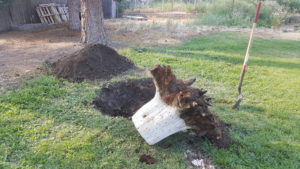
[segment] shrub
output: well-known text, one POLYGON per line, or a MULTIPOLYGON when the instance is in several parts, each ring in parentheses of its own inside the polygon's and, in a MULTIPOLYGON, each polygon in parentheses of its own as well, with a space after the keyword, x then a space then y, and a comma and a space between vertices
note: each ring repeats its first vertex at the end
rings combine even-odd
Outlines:
MULTIPOLYGON (((232 0, 216 0, 208 7, 207 12, 200 16, 199 23, 209 25, 216 25, 235 26, 239 26, 246 27, 250 26, 253 20, 255 13, 256 5, 256 1, 240 0, 238 2, 237 0, 233 8, 232 0)), ((275 1, 265 1, 262 6, 261 11, 260 18, 258 22, 258 26, 270 27, 273 26, 279 26, 283 23, 287 16, 287 12, 286 8, 280 5, 275 1)))
POLYGON ((272 26, 277 27, 281 26, 285 21, 285 20, 287 17, 287 9, 283 6, 279 5, 276 1, 268 1, 264 2, 264 5, 261 11, 259 25, 261 26, 270 27, 272 26))
POLYGON ((237 1, 235 4, 234 9, 232 5, 232 0, 218 0, 214 2, 209 6, 208 7, 207 12, 200 16, 200 22, 201 24, 212 25, 217 25, 234 26, 238 25, 243 26, 247 26, 251 20, 252 17, 253 19, 254 14, 252 14, 255 9, 255 5, 245 2, 247 1, 237 1))
POLYGON ((126 0, 122 0, 118 2, 117 5, 117 9, 119 14, 123 14, 123 13, 125 10, 130 8, 130 2, 126 0))
POLYGON ((187 7, 191 6, 192 7, 192 11, 194 12, 201 13, 205 13, 208 11, 206 10, 210 8, 208 7, 212 4, 207 2, 201 1, 199 3, 198 1, 196 5, 192 4, 187 5, 187 7))
POLYGON ((300 0, 277 0, 277 1, 279 4, 284 6, 287 7, 290 12, 300 12, 300 0))
POLYGON ((197 0, 195 5, 195 1, 191 0, 185 0, 178 2, 180 1, 175 1, 172 9, 172 2, 170 1, 165 0, 164 3, 160 0, 160 1, 153 0, 152 3, 150 7, 154 9, 158 9, 169 10, 179 10, 189 12, 193 12, 202 13, 206 12, 208 4, 209 5, 211 4, 202 0, 201 1, 197 0))

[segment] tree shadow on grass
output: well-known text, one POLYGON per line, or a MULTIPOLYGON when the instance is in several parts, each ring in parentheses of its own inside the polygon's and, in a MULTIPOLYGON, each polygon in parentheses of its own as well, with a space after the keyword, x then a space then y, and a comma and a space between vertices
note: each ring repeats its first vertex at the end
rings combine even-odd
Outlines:
MULTIPOLYGON (((161 54, 167 54, 171 56, 186 58, 198 58, 208 60, 210 61, 225 62, 237 65, 239 65, 243 64, 244 58, 241 56, 235 54, 225 53, 220 52, 203 50, 204 51, 198 50, 191 50, 187 51, 183 50, 170 50, 164 51, 152 50, 149 52, 153 52, 161 54)), ((254 57, 249 60, 250 65, 255 66, 261 66, 272 67, 288 69, 300 69, 300 64, 291 62, 282 62, 269 59, 265 58, 258 59, 257 57, 254 57)))
POLYGON ((266 110, 264 108, 250 105, 242 105, 244 104, 240 105, 239 110, 248 111, 246 112, 253 113, 262 113, 266 110))

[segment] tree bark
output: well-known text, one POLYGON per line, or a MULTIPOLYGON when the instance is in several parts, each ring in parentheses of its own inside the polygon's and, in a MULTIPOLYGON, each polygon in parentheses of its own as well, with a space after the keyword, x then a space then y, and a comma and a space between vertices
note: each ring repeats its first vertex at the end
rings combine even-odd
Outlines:
POLYGON ((69 11, 69 29, 74 30, 80 30, 80 23, 81 25, 80 20, 80 0, 68 0, 67 3, 68 3, 69 11))
POLYGON ((211 99, 205 95, 206 91, 196 88, 190 87, 195 81, 195 79, 185 81, 177 79, 175 75, 172 72, 170 67, 166 66, 161 66, 157 65, 149 70, 153 78, 156 89, 156 92, 154 98, 141 107, 133 116, 132 120, 136 128, 148 144, 152 145, 169 136, 175 133, 189 129, 193 129, 200 137, 205 135, 217 140, 222 139, 222 132, 217 118, 208 108, 210 105, 209 100, 211 99))
POLYGON ((81 42, 84 43, 98 43, 106 45, 108 45, 109 41, 106 33, 104 28, 103 15, 102 0, 81 0, 81 42))

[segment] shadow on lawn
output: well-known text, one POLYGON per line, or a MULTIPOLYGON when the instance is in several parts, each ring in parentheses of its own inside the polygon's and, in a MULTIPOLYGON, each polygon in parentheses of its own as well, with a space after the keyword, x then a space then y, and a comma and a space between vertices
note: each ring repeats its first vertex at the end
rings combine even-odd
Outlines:
POLYGON ((245 111, 249 112, 250 113, 262 113, 266 110, 261 107, 254 106, 248 105, 244 105, 242 104, 239 109, 245 111))
MULTIPOLYGON (((205 50, 204 51, 198 50, 191 50, 187 51, 183 50, 169 50, 163 51, 151 50, 148 52, 153 52, 161 54, 167 54, 171 56, 181 57, 186 58, 199 58, 208 60, 212 61, 225 62, 232 63, 230 64, 242 65, 244 59, 242 56, 235 54, 225 53, 213 51, 209 51, 205 50)), ((289 62, 282 62, 264 58, 258 59, 256 57, 249 59, 251 66, 259 66, 274 67, 288 69, 300 69, 300 64, 289 62)))

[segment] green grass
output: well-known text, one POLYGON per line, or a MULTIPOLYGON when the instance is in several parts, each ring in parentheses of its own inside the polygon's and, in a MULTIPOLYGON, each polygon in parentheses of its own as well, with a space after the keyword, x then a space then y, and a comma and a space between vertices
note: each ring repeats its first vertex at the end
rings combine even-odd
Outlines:
MULTIPOLYGON (((218 149, 206 141, 199 142, 199 146, 208 155, 218 167, 231 169, 236 168, 272 168, 285 169, 300 168, 300 77, 300 45, 299 41, 270 40, 255 38, 248 69, 243 89, 246 96, 239 110, 232 110, 231 107, 237 96, 236 88, 245 49, 247 45, 247 36, 230 33, 218 33, 197 38, 180 46, 157 49, 148 49, 143 54, 131 49, 122 50, 121 53, 131 59, 141 68, 147 68, 155 64, 171 65, 177 76, 181 78, 188 78, 195 77, 199 80, 193 86, 210 90, 208 94, 214 98, 214 105, 212 109, 222 120, 232 125, 230 133, 234 141, 238 143, 227 149, 218 149), (217 103, 221 99, 225 99, 227 103, 217 103)), ((47 74, 43 74, 31 80, 26 81, 16 89, 12 89, 0 95, 0 168, 166 168, 173 169, 186 168, 184 153, 186 149, 185 140, 185 134, 176 134, 162 141, 173 144, 170 148, 164 149, 156 145, 152 146, 147 145, 139 135, 130 121, 123 118, 113 118, 102 115, 89 104, 93 99, 103 83, 71 83, 57 79, 47 74), (140 154, 149 154, 157 159, 157 163, 152 165, 143 164, 138 162, 140 154), (142 152, 136 153, 136 148, 142 152)), ((138 78, 140 74, 130 72, 124 77, 119 77, 110 81, 113 82, 128 78, 138 78)))

